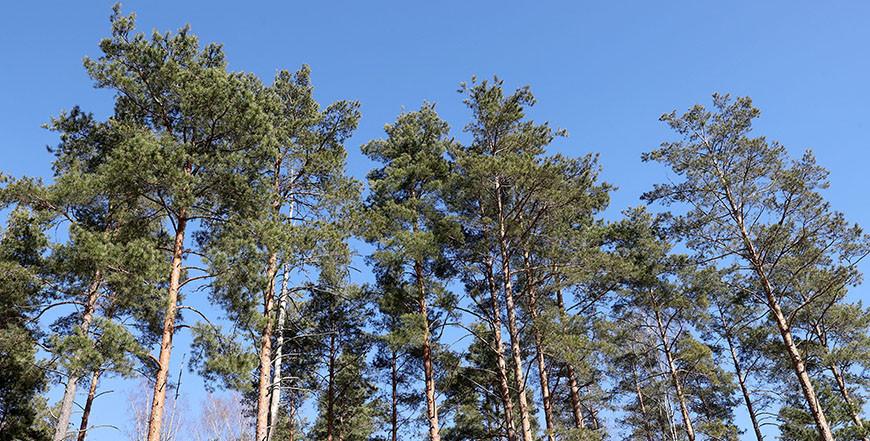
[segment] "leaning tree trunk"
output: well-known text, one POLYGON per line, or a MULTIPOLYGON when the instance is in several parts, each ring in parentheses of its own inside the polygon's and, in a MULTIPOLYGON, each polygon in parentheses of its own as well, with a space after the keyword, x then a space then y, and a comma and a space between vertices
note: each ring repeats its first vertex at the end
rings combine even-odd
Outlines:
POLYGON ((273 378, 271 390, 268 428, 267 435, 267 440, 271 441, 276 427, 282 392, 282 375, 281 371, 282 367, 283 357, 284 328, 286 317, 289 269, 285 264, 283 271, 281 289, 278 308, 276 345, 273 363, 273 378))
POLYGON ((738 382, 750 419, 753 429, 757 441, 763 441, 763 435, 760 428, 759 420, 746 383, 746 374, 743 370, 732 335, 725 318, 720 310, 719 315, 721 324, 723 327, 726 342, 727 342, 738 382))
POLYGON ((741 239, 745 248, 746 258, 759 279, 760 284, 765 296, 767 306, 772 314, 804 396, 822 441, 834 441, 832 431, 816 394, 815 389, 807 372, 804 358, 794 341, 790 324, 782 310, 776 294, 764 267, 764 261, 751 239, 747 230, 743 216, 727 183, 719 172, 719 178, 724 189, 731 215, 740 231, 741 239))
MULTIPOLYGON (((851 397, 843 374, 834 360, 829 357, 829 361, 827 367, 833 376, 837 385, 838 390, 845 403, 851 418, 856 427, 862 435, 861 438, 864 441, 870 441, 865 433, 864 426, 860 413, 860 406, 853 402, 851 397)), ((826 335, 818 324, 813 326, 813 331, 819 341, 819 343, 826 353, 829 356, 828 345, 826 335)))
MULTIPOLYGON (((75 372, 70 372, 65 389, 57 422, 53 439, 55 441, 61 441, 67 438, 68 432, 79 376, 75 372)), ((99 289, 102 279, 100 271, 97 270, 87 292, 87 298, 79 329, 86 335, 93 319, 93 315, 99 295, 99 289)))
POLYGON ((682 385, 678 375, 674 359, 670 349, 670 343, 667 337, 667 333, 658 310, 656 310, 655 314, 662 345, 665 354, 667 365, 674 390, 676 394, 682 417, 686 433, 689 441, 695 441, 696 437, 682 385))
POLYGON ((168 291, 158 362, 158 369, 155 375, 151 412, 149 417, 147 441, 161 441, 162 427, 171 354, 178 304, 177 306, 184 250, 184 241, 187 222, 186 212, 183 208, 179 213, 174 240, 168 291))
POLYGON ((99 379, 102 373, 101 371, 97 370, 92 373, 88 394, 83 411, 79 430, 78 432, 77 441, 85 441, 89 423, 89 418, 94 400, 96 397, 96 392, 99 379))

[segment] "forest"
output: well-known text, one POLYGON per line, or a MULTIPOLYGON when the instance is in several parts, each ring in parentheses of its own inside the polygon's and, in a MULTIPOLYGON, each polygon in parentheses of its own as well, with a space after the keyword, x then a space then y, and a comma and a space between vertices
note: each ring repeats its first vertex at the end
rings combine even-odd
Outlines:
POLYGON ((142 34, 117 5, 98 57, 83 61, 89 78, 114 99, 113 114, 104 120, 74 105, 47 124, 60 140, 51 147, 51 180, 0 173, 0 440, 85 440, 99 432, 134 441, 599 440, 674 441, 717 440, 870 440, 870 310, 849 293, 862 282, 859 265, 870 252, 870 237, 825 199, 829 173, 808 150, 800 156, 752 129, 760 113, 750 98, 715 93, 708 102, 661 115, 670 137, 650 140, 641 160, 666 168, 669 175, 614 221, 602 215, 618 182, 604 182, 598 154, 557 155, 549 148, 565 131, 527 116, 536 102, 531 88, 508 89, 498 77, 461 82, 456 99, 466 105, 470 119, 446 122, 430 102, 385 122, 383 135, 360 146, 363 154, 376 164, 363 183, 347 173, 348 142, 361 118, 360 103, 348 99, 325 104, 316 101, 310 67, 281 71, 272 80, 230 69, 220 44, 204 44, 188 29, 142 34), (209 396, 197 422, 182 420, 183 373, 203 376, 209 396), (130 409, 132 428, 108 427, 89 421, 95 400, 130 409), (103 381, 120 377, 142 385, 135 397, 109 393, 103 381), (184 360, 172 340, 184 332, 194 341, 184 360), (63 391, 57 400, 46 393, 53 386, 63 391), (205 301, 221 313, 199 309, 205 301))

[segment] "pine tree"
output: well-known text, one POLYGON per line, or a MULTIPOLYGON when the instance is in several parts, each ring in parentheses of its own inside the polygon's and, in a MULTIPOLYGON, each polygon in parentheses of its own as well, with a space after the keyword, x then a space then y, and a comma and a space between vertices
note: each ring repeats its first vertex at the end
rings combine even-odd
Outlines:
POLYGON ((674 217, 676 227, 702 259, 737 260, 751 273, 758 290, 751 298, 767 308, 780 335, 809 410, 821 439, 829 441, 835 439, 807 369, 805 356, 796 344, 792 319, 802 310, 828 297, 831 289, 838 290, 856 273, 854 264, 868 253, 868 241, 859 228, 848 224, 842 215, 832 210, 819 191, 827 187, 827 171, 817 165, 811 153, 807 152, 797 161, 790 160, 784 147, 760 137, 751 137, 752 121, 760 114, 748 98, 731 99, 726 95, 713 95, 715 110, 709 111, 698 105, 679 117, 675 111, 661 118, 683 138, 678 141, 665 143, 658 149, 644 155, 644 160, 656 160, 669 166, 684 180, 658 186, 643 197, 647 200, 689 204, 690 209, 685 215, 674 217), (794 283, 819 267, 827 267, 835 277, 819 284, 822 289, 805 298, 800 297, 794 283))
POLYGON ((614 304, 614 321, 634 324, 626 332, 649 336, 635 342, 649 344, 648 350, 658 352, 663 374, 669 378, 673 396, 681 416, 680 421, 687 438, 692 441, 702 435, 712 439, 737 439, 738 429, 733 425, 734 387, 730 378, 713 360, 711 349, 693 336, 704 316, 707 302, 707 291, 703 285, 692 283, 698 268, 684 256, 670 254, 670 246, 664 233, 649 214, 643 208, 626 212, 626 219, 614 227, 615 250, 620 258, 632 265, 620 290, 620 298, 614 304))
POLYGON ((212 44, 201 48, 198 40, 186 27, 175 33, 154 33, 150 37, 134 32, 134 17, 122 16, 117 5, 111 18, 112 35, 99 44, 103 54, 97 59, 85 59, 85 67, 98 87, 114 90, 116 94, 115 119, 128 128, 123 144, 106 167, 114 179, 111 184, 136 191, 150 203, 169 229, 171 264, 166 278, 168 287, 164 305, 162 333, 149 420, 148 441, 158 441, 161 433, 173 336, 176 329, 181 288, 203 276, 187 276, 188 271, 196 268, 184 263, 190 252, 184 239, 199 220, 217 220, 227 207, 242 211, 251 202, 249 181, 256 168, 251 166, 262 158, 268 124, 261 101, 263 86, 252 75, 229 73, 220 45, 212 44))
POLYGON ((75 108, 53 120, 50 127, 61 134, 61 143, 51 151, 55 154, 53 184, 48 187, 26 178, 11 182, 5 192, 19 204, 30 206, 52 221, 54 228, 66 230, 68 239, 51 245, 51 251, 46 257, 42 277, 50 292, 42 313, 59 306, 76 305, 78 310, 70 314, 62 314, 51 326, 54 335, 44 343, 66 379, 64 392, 55 429, 54 440, 62 440, 70 436, 69 426, 77 385, 81 377, 91 377, 77 438, 83 439, 89 427, 88 419, 100 377, 106 372, 131 375, 136 364, 144 364, 148 370, 152 365, 143 346, 153 334, 159 297, 155 290, 164 255, 157 248, 158 230, 141 200, 107 184, 114 178, 107 172, 106 162, 124 138, 124 129, 113 122, 98 122, 90 115, 75 108), (123 327, 119 321, 130 322, 123 327))
POLYGON ((418 336, 414 337, 421 349, 429 440, 441 440, 436 398, 436 376, 433 359, 433 327, 438 325, 437 313, 430 308, 434 298, 437 304, 451 303, 433 296, 444 297, 443 288, 439 283, 450 270, 446 257, 445 236, 458 236, 458 231, 453 231, 445 213, 440 194, 449 171, 445 155, 451 142, 448 138, 448 126, 437 115, 432 105, 424 105, 419 111, 400 115, 395 123, 386 126, 387 139, 370 142, 362 147, 364 154, 385 165, 369 173, 370 189, 368 217, 370 224, 367 236, 379 246, 371 258, 381 278, 390 277, 385 273, 393 273, 392 279, 399 290, 412 292, 417 304, 416 324, 418 336))
POLYGON ((277 322, 286 312, 288 290, 295 288, 284 286, 278 290, 279 271, 285 274, 284 280, 320 259, 331 259, 323 243, 343 238, 341 230, 349 227, 348 214, 358 196, 358 184, 344 175, 346 153, 343 143, 351 134, 359 117, 357 103, 340 101, 321 110, 314 98, 309 69, 305 66, 296 73, 280 72, 271 87, 262 92, 271 129, 264 143, 269 156, 251 166, 258 168, 257 176, 249 182, 244 196, 257 202, 247 205, 248 210, 233 210, 217 220, 207 220, 205 229, 198 238, 214 278, 212 298, 226 309, 230 319, 258 340, 249 344, 257 347, 258 363, 256 437, 260 440, 268 439, 270 414, 280 406, 281 381, 278 363, 273 356, 273 348, 281 348, 283 335, 277 322))
MULTIPOLYGON (((31 212, 24 207, 11 210, 0 239, 0 317, 0 417, 0 431, 2 438, 12 440, 40 441, 50 439, 49 429, 40 422, 38 394, 45 388, 45 373, 36 360, 36 331, 30 318, 38 312, 42 298, 44 286, 41 280, 44 253, 49 245, 44 232, 47 222, 37 214, 31 212)), ((8 202, 3 194, 3 207, 7 206, 8 202)))

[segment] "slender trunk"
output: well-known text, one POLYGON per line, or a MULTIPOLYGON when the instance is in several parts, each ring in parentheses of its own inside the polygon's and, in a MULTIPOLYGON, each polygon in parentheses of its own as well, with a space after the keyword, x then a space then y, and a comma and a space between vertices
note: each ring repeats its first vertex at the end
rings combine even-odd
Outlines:
POLYGON ((542 399, 544 409, 546 436, 548 441, 555 441, 555 431, 553 419, 551 391, 549 386, 548 369, 544 354, 544 342, 538 325, 537 294, 535 287, 536 280, 534 280, 531 270, 530 258, 528 250, 524 250, 524 261, 526 276, 527 293, 528 297, 529 313, 532 320, 532 330, 536 353, 542 399))
MULTIPOLYGON (((62 441, 69 435, 68 431, 79 377, 76 373, 70 371, 67 381, 55 430, 53 441, 62 441)), ((93 319, 93 315, 99 295, 99 289, 102 279, 101 272, 97 270, 87 292, 87 298, 82 317, 79 327, 83 334, 87 335, 89 327, 93 319)))
POLYGON ((266 275, 268 280, 264 298, 263 314, 265 321, 260 341, 258 393, 256 424, 256 441, 266 441, 268 432, 269 400, 271 387, 272 341, 273 323, 272 316, 274 304, 275 281, 278 269, 277 254, 272 252, 269 257, 266 275))
POLYGON ((279 300, 276 335, 276 345, 272 368, 273 372, 273 378, 271 390, 268 428, 267 435, 267 440, 271 441, 276 427, 282 392, 282 376, 281 372, 282 364, 282 357, 284 337, 284 328, 286 317, 289 269, 285 264, 283 271, 281 287, 279 300))
POLYGON ((151 408, 148 425, 148 434, 147 441, 161 441, 163 417, 165 405, 171 354, 177 311, 177 305, 182 267, 185 232, 187 223, 186 212, 182 209, 179 213, 174 240, 172 259, 164 321, 162 332, 161 343, 158 359, 158 368, 155 378, 151 408))
POLYGON ((335 360, 335 335, 334 332, 330 335, 329 351, 330 350, 329 358, 327 396, 327 434, 326 441, 333 441, 334 431, 334 400, 335 360))
POLYGON ((89 418, 94 400, 96 396, 97 385, 102 372, 98 370, 92 373, 88 394, 83 411, 79 430, 78 432, 77 441, 85 441, 89 422, 89 418))
POLYGON ((429 437, 430 441, 440 441, 437 407, 435 392, 435 382, 432 358, 426 295, 422 262, 418 259, 414 264, 415 275, 418 292, 418 307, 423 326, 422 346, 425 387, 425 392, 427 407, 427 417, 429 428, 429 437))
POLYGON ((652 433, 649 427, 649 419, 647 416, 647 411, 644 398, 637 373, 637 369, 633 362, 632 371, 632 375, 635 387, 635 390, 637 397, 641 413, 644 429, 645 436, 648 441, 653 441, 652 433))
MULTIPOLYGON (((575 428, 581 429, 585 429, 585 424, 582 406, 582 402, 580 398, 580 388, 577 382, 576 373, 573 366, 568 362, 566 366, 571 404, 572 415, 574 420, 575 428)), ((561 288, 556 291, 557 304, 563 321, 567 318, 561 288)), ((565 330, 563 324, 563 332, 565 330)))
POLYGON ((739 359, 732 335, 725 318, 722 314, 720 309, 719 317, 724 330, 725 339, 728 345, 738 382, 753 428, 757 441, 763 441, 763 437, 755 408, 750 395, 746 382, 746 374, 743 370, 742 365, 739 359))
POLYGON ((510 263, 510 257, 502 197, 500 181, 496 178, 495 183, 496 199, 498 211, 499 239, 499 248, 501 260, 501 265, 508 323, 508 330, 510 338, 514 372, 522 430, 523 441, 533 441, 529 411, 529 407, 526 394, 522 355, 520 345, 520 339, 516 316, 516 307, 514 299, 510 263))
POLYGON ((656 310, 655 314, 662 345, 666 359, 667 365, 674 390, 676 394, 682 417, 686 433, 689 441, 695 441, 695 431, 690 416, 685 396, 683 391, 682 384, 679 378, 673 356, 670 349, 670 344, 667 333, 658 310, 656 310))
POLYGON ((865 427, 859 412, 860 407, 855 404, 852 400, 842 373, 835 363, 832 360, 829 365, 829 369, 834 377, 840 393, 846 404, 853 422, 859 430, 862 435, 862 440, 868 441, 868 437, 865 433, 865 427))
POLYGON ((294 400, 294 395, 291 393, 288 397, 288 428, 287 441, 295 441, 295 432, 296 428, 295 424, 296 416, 296 408, 294 400))
POLYGON ((496 288, 494 272, 494 264, 492 258, 488 257, 485 265, 486 269, 487 284, 490 293, 492 314, 493 342, 494 350, 497 356, 497 365, 499 380, 499 389, 504 407, 504 414, 508 439, 510 441, 516 441, 516 431, 513 414, 513 403, 509 388, 504 346, 502 336, 501 309, 496 288))
MULTIPOLYGON (((864 426, 860 413, 860 407, 853 402, 847 387, 844 376, 834 360, 830 360, 827 366, 834 378, 837 385, 838 390, 846 405, 851 418, 856 427, 862 435, 861 440, 868 441, 868 437, 865 433, 864 426)), ((820 345, 823 347, 826 353, 828 352, 827 339, 825 334, 822 330, 819 325, 814 325, 813 330, 819 340, 820 345)))
POLYGON ((591 417, 592 423, 592 429, 597 431, 601 428, 600 423, 598 416, 598 411, 594 408, 589 408, 589 412, 591 417))
POLYGON ((397 360, 397 354, 395 350, 391 350, 391 357, 390 361, 391 373, 391 406, 390 425, 391 441, 397 441, 398 437, 398 383, 397 360))
POLYGON ((835 441, 830 426, 818 400, 814 387, 807 372, 803 356, 794 341, 791 330, 791 326, 782 310, 773 287, 764 268, 763 260, 751 239, 747 230, 743 216, 721 172, 718 172, 720 180, 724 188, 731 213, 740 231, 742 241, 748 255, 748 260, 758 277, 767 302, 767 307, 771 311, 784 344, 808 406, 822 441, 835 441))

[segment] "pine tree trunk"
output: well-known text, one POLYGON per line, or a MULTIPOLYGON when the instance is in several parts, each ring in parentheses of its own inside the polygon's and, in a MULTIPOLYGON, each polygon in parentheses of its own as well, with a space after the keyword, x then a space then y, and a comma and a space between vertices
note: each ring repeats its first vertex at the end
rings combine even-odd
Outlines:
POLYGON ((540 385, 544 410, 546 435, 548 441, 555 441, 555 431, 553 419, 551 391, 550 390, 548 374, 548 368, 546 364, 544 353, 544 342, 538 325, 537 294, 535 287, 536 282, 532 276, 529 254, 528 250, 524 250, 524 256, 529 312, 532 322, 532 330, 536 353, 536 359, 538 367, 540 385))
POLYGON ((726 341, 729 347, 730 353, 735 370, 735 372, 750 419, 757 441, 763 441, 763 437, 755 408, 750 395, 746 382, 746 375, 743 371, 731 333, 727 326, 726 319, 720 312, 720 320, 723 327, 726 341))
POLYGON ((273 323, 272 316, 274 304, 275 281, 278 269, 277 260, 277 254, 273 252, 269 257, 266 275, 268 282, 264 296, 263 314, 265 321, 260 342, 258 391, 256 423, 256 441, 266 441, 268 433, 269 401, 271 386, 272 342, 273 323))
POLYGON ((185 210, 181 210, 179 213, 174 240, 169 283, 160 350, 158 358, 158 368, 155 378, 151 408, 148 425, 148 434, 147 441, 161 441, 162 427, 166 396, 172 346, 172 342, 174 335, 178 296, 180 287, 180 282, 184 249, 184 241, 187 222, 185 210))
POLYGON ((667 333, 658 310, 656 310, 655 314, 662 345, 666 358, 667 365, 674 390, 676 394, 682 417, 685 430, 689 441, 695 441, 696 437, 681 382, 679 378, 673 356, 670 350, 670 343, 667 337, 667 333))
POLYGON ((742 212, 738 207, 727 183, 719 173, 725 191, 727 200, 731 211, 731 215, 736 222, 740 230, 741 238, 746 249, 747 259, 758 277, 767 302, 767 306, 772 314, 778 330, 785 346, 802 391, 822 441, 834 441, 832 431, 822 408, 819 402, 814 388, 807 372, 803 356, 794 342, 790 324, 782 310, 776 295, 765 270, 762 258, 756 249, 747 231, 742 212))
POLYGON ((642 391, 638 377, 636 365, 632 364, 632 375, 636 393, 642 417, 644 427, 644 431, 647 441, 653 441, 652 433, 649 427, 649 419, 647 416, 647 411, 642 391))
POLYGON ((513 404, 508 381, 506 362, 504 355, 505 351, 502 335, 501 308, 495 281, 493 258, 488 254, 485 264, 487 287, 490 293, 492 318, 493 340, 493 349, 496 353, 499 385, 499 390, 504 408, 505 425, 508 441, 516 441, 516 431, 513 413, 513 404))
MULTIPOLYGON (((79 376, 71 372, 68 377, 61 405, 53 439, 55 441, 61 441, 67 438, 69 427, 79 376)), ((86 335, 93 319, 93 315, 99 295, 99 289, 102 278, 100 271, 97 270, 91 283, 88 289, 86 302, 79 328, 86 335)))
POLYGON ((391 404, 390 427, 391 441, 398 441, 398 383, 397 360, 397 354, 395 350, 391 350, 390 369, 391 367, 391 404))
POLYGON ((508 324, 514 372, 522 430, 523 441, 533 441, 529 411, 529 407, 525 387, 525 376, 523 372, 523 364, 519 332, 516 317, 516 307, 513 294, 512 277, 510 265, 510 254, 508 249, 506 224, 503 205, 500 181, 496 178, 495 183, 496 199, 498 211, 499 239, 499 246, 501 261, 501 266, 508 324))
POLYGON ((859 412, 860 407, 855 404, 852 400, 842 373, 835 363, 832 360, 829 365, 829 369, 834 377, 840 393, 846 404, 853 422, 860 431, 862 435, 861 440, 868 441, 868 437, 864 434, 866 430, 859 412))
MULTIPOLYGON (((834 361, 830 360, 827 366, 834 378, 837 385, 838 390, 846 405, 850 416, 856 427, 862 435, 861 440, 868 441, 868 437, 865 435, 864 426, 860 413, 860 407, 853 402, 847 387, 844 376, 834 361)), ((818 339, 820 344, 824 349, 827 354, 828 351, 827 346, 828 342, 825 334, 822 330, 819 325, 814 325, 813 330, 818 339)))
POLYGON ((414 265, 418 295, 418 306, 421 319, 423 323, 422 350, 425 385, 425 392, 427 407, 427 417, 429 428, 429 437, 430 441, 440 441, 437 407, 435 392, 435 386, 434 371, 432 361, 431 347, 425 287, 422 263, 418 259, 414 265))
POLYGON ((333 441, 334 431, 334 406, 335 402, 334 392, 335 370, 335 336, 334 331, 330 336, 329 350, 330 350, 328 365, 327 405, 327 414, 326 418, 327 422, 327 434, 326 441, 333 441))
POLYGON ((273 378, 270 399, 269 424, 267 434, 267 440, 271 441, 276 427, 282 392, 282 375, 281 371, 283 358, 284 327, 286 318, 289 270, 285 264, 282 276, 282 281, 278 308, 276 345, 273 363, 273 378))
MULTIPOLYGON (((580 388, 578 385, 574 368, 569 362, 566 366, 568 380, 572 414, 575 428, 581 429, 585 429, 585 424, 582 406, 582 402, 580 398, 580 388)), ((557 305, 563 321, 565 320, 567 314, 565 310, 562 289, 556 290, 557 305)), ((563 325, 563 332, 565 330, 563 325)))
POLYGON ((94 400, 96 396, 97 385, 102 372, 98 370, 92 373, 88 394, 83 411, 79 430, 78 432, 77 441, 85 441, 89 422, 89 418, 94 400))

